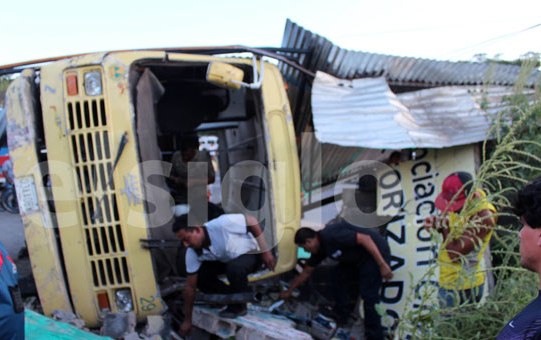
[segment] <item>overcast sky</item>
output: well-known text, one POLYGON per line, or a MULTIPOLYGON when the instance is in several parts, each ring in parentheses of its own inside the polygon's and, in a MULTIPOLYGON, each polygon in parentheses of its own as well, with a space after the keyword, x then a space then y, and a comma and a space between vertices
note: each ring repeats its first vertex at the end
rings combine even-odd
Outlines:
POLYGON ((241 0, 169 0, 124 1, 118 0, 96 0, 80 2, 69 0, 44 1, 4 0, 0 4, 0 65, 52 56, 118 49, 242 44, 252 46, 280 46, 287 18, 347 49, 394 55, 446 60, 471 60, 475 54, 484 53, 491 57, 498 55, 503 59, 515 59, 526 52, 541 52, 541 0, 494 1, 478 0, 431 1, 427 0, 326 0, 279 0, 275 1, 241 0))

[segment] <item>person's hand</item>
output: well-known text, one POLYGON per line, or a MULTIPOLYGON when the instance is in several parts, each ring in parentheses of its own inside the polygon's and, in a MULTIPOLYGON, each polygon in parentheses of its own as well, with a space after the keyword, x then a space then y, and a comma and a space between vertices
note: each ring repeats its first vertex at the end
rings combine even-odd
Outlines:
POLYGON ((290 298, 292 294, 292 292, 288 290, 280 292, 279 297, 279 299, 284 300, 286 300, 290 298))
POLYGON ((448 227, 449 221, 448 216, 441 217, 437 216, 429 216, 425 218, 424 225, 423 225, 426 230, 430 232, 431 229, 435 229, 434 230, 441 233, 443 229, 449 228, 448 227))
POLYGON ((427 216, 424 221, 424 225, 422 226, 426 229, 424 230, 431 231, 429 230, 435 227, 436 217, 437 216, 427 216))
POLYGON ((393 275, 391 267, 386 263, 385 263, 380 266, 380 271, 381 275, 385 280, 389 280, 392 279, 393 275))
POLYGON ((266 251, 261 254, 263 263, 264 263, 267 268, 273 271, 274 271, 276 264, 276 260, 270 251, 266 251))
POLYGON ((191 331, 192 329, 192 325, 191 321, 185 320, 184 321, 181 325, 179 331, 180 335, 184 337, 188 335, 191 331))

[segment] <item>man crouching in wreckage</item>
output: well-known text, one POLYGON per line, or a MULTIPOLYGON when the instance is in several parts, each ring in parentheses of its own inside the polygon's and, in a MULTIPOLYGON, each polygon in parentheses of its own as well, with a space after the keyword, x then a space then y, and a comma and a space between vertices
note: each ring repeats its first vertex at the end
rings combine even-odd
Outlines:
POLYGON ((383 332, 380 316, 376 310, 376 306, 380 301, 380 292, 382 285, 382 278, 391 279, 393 275, 389 265, 390 259, 390 249, 386 241, 380 234, 376 228, 363 228, 355 226, 343 220, 326 225, 322 230, 318 231, 305 227, 299 229, 295 236, 295 243, 311 254, 303 269, 302 273, 293 279, 287 291, 282 292, 280 296, 284 300, 290 297, 293 290, 303 284, 311 275, 314 271, 315 267, 328 257, 337 261, 336 272, 331 283, 336 304, 334 310, 338 324, 345 324, 351 311, 349 304, 352 300, 348 295, 346 284, 348 278, 354 274, 358 282, 358 290, 363 300, 365 333, 367 339, 383 339, 383 332))
MULTIPOLYGON (((183 295, 184 299, 184 312, 185 318, 179 330, 180 334, 184 336, 190 332, 192 327, 192 313, 196 290, 198 288, 205 293, 214 294, 230 294, 248 292, 248 275, 258 270, 263 262, 268 269, 275 270, 276 260, 267 245, 261 228, 256 218, 250 215, 238 214, 224 214, 203 224, 198 222, 194 223, 188 219, 188 215, 183 215, 176 219, 173 225, 173 231, 187 248, 185 260, 186 264, 187 280, 183 295), (225 273, 230 284, 228 285, 221 281, 218 276, 225 273)), ((218 314, 222 317, 229 318, 245 315, 247 311, 246 303, 240 304, 230 304, 218 314)))

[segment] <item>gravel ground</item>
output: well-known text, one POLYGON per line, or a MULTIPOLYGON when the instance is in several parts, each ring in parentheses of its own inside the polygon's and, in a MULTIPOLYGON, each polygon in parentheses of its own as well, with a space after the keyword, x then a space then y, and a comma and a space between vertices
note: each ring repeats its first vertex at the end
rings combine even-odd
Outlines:
POLYGON ((25 239, 23 227, 21 217, 17 214, 12 214, 4 211, 0 213, 0 240, 6 248, 10 255, 15 259, 18 253, 24 246, 25 239))

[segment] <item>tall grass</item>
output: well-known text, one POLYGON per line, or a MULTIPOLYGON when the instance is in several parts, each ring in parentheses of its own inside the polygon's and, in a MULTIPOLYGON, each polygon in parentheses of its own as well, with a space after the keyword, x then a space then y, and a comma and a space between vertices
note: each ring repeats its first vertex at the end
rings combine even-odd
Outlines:
MULTIPOLYGON (((487 298, 479 304, 465 305, 442 309, 435 302, 436 289, 416 293, 422 295, 422 307, 405 311, 395 336, 403 340, 408 334, 411 338, 428 339, 494 339, 505 324, 532 299, 537 295, 539 285, 537 276, 520 267, 520 257, 518 253, 518 221, 512 213, 512 203, 516 190, 532 179, 541 175, 541 104, 538 86, 534 93, 524 93, 524 80, 537 62, 526 61, 522 68, 522 78, 516 85, 516 94, 507 100, 510 108, 494 121, 491 138, 484 143, 482 149, 482 163, 473 182, 473 189, 470 195, 481 187, 487 194, 486 199, 497 207, 498 223, 491 242, 491 255, 494 266, 487 269, 488 273, 493 275, 495 283, 487 298)), ((479 228, 475 215, 477 200, 469 200, 459 214, 460 220, 467 221, 459 232, 479 228)), ((437 264, 433 265, 419 282, 434 277, 437 264)))

